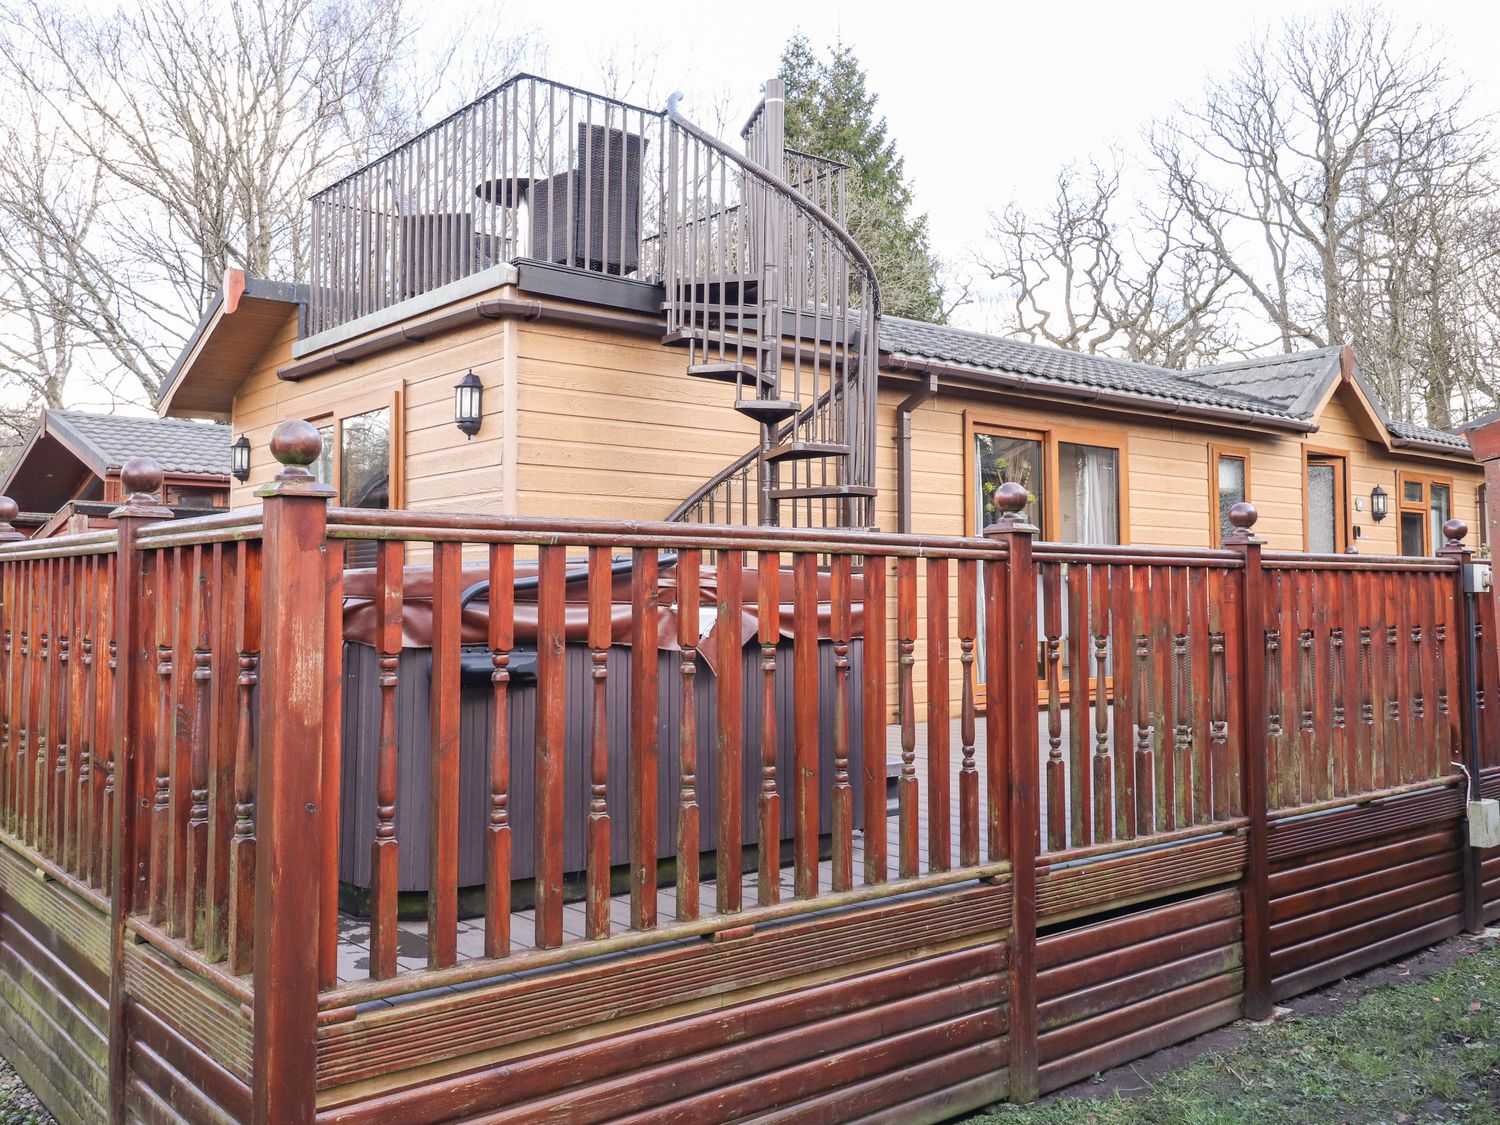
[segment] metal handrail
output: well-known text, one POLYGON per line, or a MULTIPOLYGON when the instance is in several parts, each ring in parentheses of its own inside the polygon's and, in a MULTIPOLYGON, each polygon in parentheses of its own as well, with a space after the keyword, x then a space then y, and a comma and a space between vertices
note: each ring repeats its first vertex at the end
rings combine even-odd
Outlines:
POLYGON ((666 112, 669 120, 698 141, 732 162, 769 187, 789 198, 800 208, 826 228, 867 274, 867 281, 873 298, 871 312, 878 318, 882 311, 879 282, 873 264, 864 251, 838 220, 787 181, 746 158, 681 115, 677 108, 683 98, 682 92, 676 92, 669 97, 666 112))

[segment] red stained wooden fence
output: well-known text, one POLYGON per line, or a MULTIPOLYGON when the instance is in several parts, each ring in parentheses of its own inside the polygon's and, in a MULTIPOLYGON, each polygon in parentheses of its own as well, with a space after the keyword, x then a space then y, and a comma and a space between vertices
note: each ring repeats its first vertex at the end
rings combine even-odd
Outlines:
POLYGON ((1210 852, 1241 881, 1244 1011, 1265 1012, 1274 986, 1270 825, 1322 811, 1456 784, 1454 762, 1495 770, 1500 690, 1492 599, 1473 601, 1479 658, 1471 673, 1458 539, 1434 560, 1267 554, 1245 529, 1219 551, 1034 544, 1034 530, 1008 515, 982 538, 956 539, 327 509, 327 494, 300 469, 305 435, 293 429, 281 444, 287 468, 258 508, 172 524, 148 497, 152 474, 140 469, 118 530, 0 547, 0 822, 7 845, 113 917, 112 1108, 124 1112, 124 943, 147 943, 254 1014, 254 1073, 276 1067, 277 1083, 251 1083, 256 1121, 311 1119, 322 1021, 410 993, 697 937, 724 940, 797 915, 985 884, 1009 887, 1005 1047, 1010 1095, 1027 1099, 1074 1040, 1038 1025, 1038 925, 1089 905, 1066 875, 1077 863, 1112 872, 1101 886, 1125 896, 1145 848, 1174 848, 1158 866, 1198 886, 1210 852), (337 907, 343 820, 369 813, 368 941, 349 958, 337 907), (402 853, 425 843, 426 920, 402 920, 402 853), (374 543, 372 575, 343 572, 348 542, 374 543), (352 681, 351 644, 374 650, 370 690, 352 681), (481 843, 481 874, 466 881, 461 858, 471 829, 481 843), (518 876, 518 824, 531 834, 526 873, 518 876), (348 736, 371 729, 369 762, 348 736))

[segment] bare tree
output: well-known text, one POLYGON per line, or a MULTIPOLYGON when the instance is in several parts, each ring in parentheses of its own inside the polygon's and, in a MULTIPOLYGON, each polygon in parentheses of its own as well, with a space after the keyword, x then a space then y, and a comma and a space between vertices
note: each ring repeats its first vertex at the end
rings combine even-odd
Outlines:
POLYGON ((0 221, 9 245, 0 255, 0 317, 11 330, 0 329, 0 377, 43 401, 55 401, 81 366, 112 387, 123 377, 134 401, 152 403, 168 362, 230 266, 277 279, 301 277, 308 249, 306 197, 328 180, 388 148, 449 97, 462 100, 514 68, 533 45, 527 36, 476 36, 463 26, 434 53, 416 51, 419 24, 404 0, 160 0, 100 15, 49 0, 12 0, 0 10, 0 88, 28 111, 6 128, 0 162, 0 221))
POLYGON ((1235 345, 1227 294, 1230 273, 1199 245, 1183 239, 1184 215, 1174 204, 1158 215, 1138 206, 1120 221, 1122 172, 1117 158, 1109 164, 1070 165, 1059 172, 1052 204, 1036 216, 1014 204, 991 216, 990 241, 977 260, 990 279, 1001 283, 1009 310, 1009 330, 1024 337, 1073 350, 1121 354, 1136 361, 1176 367, 1212 362, 1235 345))
POLYGON ((1487 127, 1464 112, 1470 90, 1446 71, 1436 46, 1416 33, 1404 32, 1376 8, 1335 11, 1317 21, 1291 20, 1279 34, 1245 48, 1237 70, 1211 83, 1203 102, 1154 127, 1150 138, 1166 199, 1192 220, 1193 236, 1234 279, 1234 290, 1265 326, 1264 342, 1284 351, 1352 341, 1391 408, 1401 417, 1422 417, 1443 425, 1467 375, 1439 314, 1463 272, 1454 269, 1458 232, 1468 226, 1469 211, 1490 196, 1487 127))

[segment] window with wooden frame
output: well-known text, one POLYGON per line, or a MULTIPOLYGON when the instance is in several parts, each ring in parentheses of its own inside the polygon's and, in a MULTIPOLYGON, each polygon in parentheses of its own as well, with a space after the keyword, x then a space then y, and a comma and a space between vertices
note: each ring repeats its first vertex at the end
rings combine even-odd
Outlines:
POLYGON ((1348 491, 1347 454, 1342 451, 1304 448, 1304 476, 1305 486, 1303 495, 1304 549, 1310 552, 1325 554, 1341 553, 1346 550, 1350 540, 1348 491))
POLYGON ((336 505, 344 507, 379 509, 400 508, 404 502, 402 389, 398 386, 383 396, 367 396, 362 404, 350 404, 309 417, 322 438, 322 450, 311 468, 317 479, 337 489, 336 505))
MULTIPOLYGON (((969 532, 976 534, 1000 516, 993 497, 1001 484, 1014 481, 1027 489, 1030 497, 1025 515, 1047 541, 1109 545, 1128 541, 1127 501, 1123 483, 1128 471, 1126 435, 1121 432, 1086 426, 1062 426, 1037 430, 1021 429, 965 414, 965 441, 966 519, 969 532)), ((1069 699, 1068 646, 1063 645, 1061 700, 1069 699)), ((982 620, 978 647, 980 684, 984 681, 985 649, 982 620)), ((1045 683, 1039 646, 1039 701, 1045 697, 1045 683)), ((1041 590, 1037 610, 1042 613, 1041 590)))
POLYGON ((1451 518, 1453 487, 1451 478, 1402 471, 1398 476, 1398 538, 1400 554, 1407 556, 1424 556, 1433 554, 1444 543, 1442 527, 1451 518))
POLYGON ((1025 517, 1041 529, 1041 538, 1049 541, 1110 545, 1128 541, 1127 497, 1122 484, 1128 471, 1126 437, 1122 432, 1082 426, 1062 426, 1038 430, 1018 429, 966 413, 965 420, 966 520, 968 533, 977 534, 1000 516, 993 497, 1001 484, 1013 481, 1027 488, 1030 498, 1025 517))
POLYGON ((1478 509, 1477 532, 1477 541, 1482 553, 1487 555, 1489 546, 1488 529, 1487 485, 1481 482, 1477 488, 1476 496, 1478 509))
POLYGON ((1250 500, 1250 454, 1248 449, 1210 444, 1208 446, 1208 477, 1211 530, 1211 539, 1214 545, 1220 545, 1233 529, 1229 521, 1229 512, 1236 504, 1250 500), (1217 520, 1217 538, 1213 539, 1212 526, 1217 520))

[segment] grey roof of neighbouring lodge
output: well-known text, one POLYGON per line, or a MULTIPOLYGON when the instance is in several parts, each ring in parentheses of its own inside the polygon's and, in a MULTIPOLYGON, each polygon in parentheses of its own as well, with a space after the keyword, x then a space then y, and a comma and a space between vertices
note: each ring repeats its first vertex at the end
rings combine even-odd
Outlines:
MULTIPOLYGON (((1195 412, 1235 416, 1279 428, 1308 430, 1331 385, 1341 377, 1342 346, 1225 363, 1186 372, 896 317, 884 317, 881 323, 881 346, 894 366, 937 364, 949 369, 1014 376, 1037 388, 1076 389, 1183 407, 1195 412)), ((1446 452, 1468 451, 1468 441, 1458 433, 1392 420, 1356 368, 1351 374, 1396 445, 1423 446, 1446 452)))
POLYGON ((135 455, 154 457, 166 473, 218 479, 228 486, 230 470, 230 427, 225 424, 44 409, 13 465, 0 481, 0 493, 12 496, 24 510, 50 513, 78 494, 90 479, 100 480, 135 455))
POLYGON ((230 427, 225 424, 161 418, 94 414, 75 411, 48 410, 43 422, 100 474, 119 468, 132 456, 145 455, 154 458, 165 472, 229 477, 230 469, 230 427))

